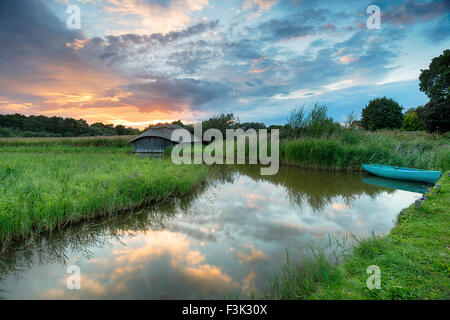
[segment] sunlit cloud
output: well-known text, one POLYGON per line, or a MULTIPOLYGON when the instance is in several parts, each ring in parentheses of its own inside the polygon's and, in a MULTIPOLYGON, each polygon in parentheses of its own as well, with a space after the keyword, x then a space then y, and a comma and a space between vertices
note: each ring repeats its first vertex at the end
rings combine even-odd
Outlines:
POLYGON ((359 58, 352 56, 354 55, 347 55, 343 56, 338 60, 342 63, 347 63, 353 61, 355 61, 359 58))
POLYGON ((166 33, 186 27, 192 20, 189 15, 193 12, 201 10, 208 5, 208 0, 190 0, 186 1, 180 0, 169 0, 165 2, 157 2, 134 0, 108 0, 108 4, 103 7, 108 13, 125 17, 130 15, 140 18, 137 20, 127 20, 129 27, 120 32, 122 34, 131 32, 139 34, 159 33, 166 33))
POLYGON ((271 9, 277 2, 277 0, 245 0, 243 6, 243 10, 247 10, 251 8, 255 7, 260 11, 267 11, 271 9))
POLYGON ((169 0, 165 1, 117 0, 76 1, 81 7, 83 21, 81 30, 68 30, 65 25, 67 1, 1 1, 1 11, 6 13, 0 21, 0 42, 5 45, 0 52, 0 112, 67 116, 86 119, 90 123, 99 121, 142 128, 159 121, 184 120, 190 122, 224 112, 233 112, 244 121, 263 121, 269 124, 284 122, 293 103, 302 104, 326 100, 333 116, 346 114, 352 110, 360 110, 370 95, 381 90, 380 84, 391 83, 403 88, 402 81, 410 81, 409 86, 415 93, 403 91, 396 97, 401 105, 426 103, 426 96, 417 89, 418 74, 434 57, 442 52, 450 35, 443 22, 450 9, 446 1, 436 0, 425 2, 410 0, 396 0, 382 11, 382 30, 368 30, 365 23, 366 8, 363 4, 353 5, 351 10, 343 4, 332 6, 304 1, 247 0, 240 3, 208 0, 169 0), (362 86, 366 88, 358 96, 348 90, 362 86), (414 28, 414 32, 407 31, 406 25, 414 28), (422 50, 414 50, 418 45, 422 50))

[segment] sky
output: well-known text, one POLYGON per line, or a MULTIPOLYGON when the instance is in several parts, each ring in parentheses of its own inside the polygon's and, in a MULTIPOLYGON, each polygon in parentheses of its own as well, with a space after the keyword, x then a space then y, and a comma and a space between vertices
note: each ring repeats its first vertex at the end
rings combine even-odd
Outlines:
POLYGON ((153 123, 180 120, 190 123, 218 114, 232 112, 242 121, 263 122, 267 124, 284 124, 292 108, 302 105, 309 109, 316 103, 327 105, 331 116, 342 123, 351 111, 358 113, 373 98, 385 96, 395 99, 406 109, 427 103, 428 99, 419 89, 420 70, 427 68, 432 59, 450 47, 450 0, 421 1, 409 0, 372 1, 350 0, 319 1, 293 0, 0 0, 0 114, 14 113, 81 118, 92 124, 98 121, 141 128, 153 123), (366 13, 370 4, 380 7, 380 29, 372 28, 371 12, 366 13), (80 10, 80 29, 72 29, 69 22, 74 22, 67 8, 75 4, 80 10))

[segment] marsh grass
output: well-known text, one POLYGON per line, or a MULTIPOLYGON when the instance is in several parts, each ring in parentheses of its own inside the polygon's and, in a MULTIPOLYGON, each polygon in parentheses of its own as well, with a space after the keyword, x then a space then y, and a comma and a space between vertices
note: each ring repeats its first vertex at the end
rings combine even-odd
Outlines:
MULTIPOLYGON (((436 135, 423 132, 413 132, 407 133, 400 131, 363 132, 352 129, 339 129, 335 134, 325 137, 304 137, 290 140, 285 138, 280 141, 280 164, 309 168, 348 171, 362 171, 362 165, 366 163, 374 163, 443 171, 450 169, 450 140, 448 135, 436 135)), ((249 157, 248 139, 245 146, 245 162, 249 157)), ((172 152, 172 148, 170 147, 165 150, 168 155, 172 152)), ((236 160, 237 158, 237 147, 235 143, 234 150, 236 160)), ((223 155, 226 156, 226 148, 224 143, 223 155)), ((190 151, 193 160, 194 147, 190 151)), ((259 145, 255 152, 259 155, 259 145)), ((267 148, 270 155, 271 146, 267 148)), ((197 148, 205 149, 205 145, 197 148)))
POLYGON ((68 154, 42 153, 0 153, 0 241, 4 247, 13 239, 26 237, 63 227, 74 222, 88 220, 98 216, 114 215, 126 210, 154 202, 164 201, 171 197, 183 196, 204 180, 208 174, 205 166, 176 166, 169 160, 151 160, 123 154, 104 154, 100 156, 94 153, 68 154))
POLYGON ((129 141, 136 136, 116 136, 106 137, 100 136, 102 137, 86 137, 64 138, 0 138, 0 148, 7 147, 53 147, 57 146, 76 147, 95 147, 118 148, 129 148, 129 141))
POLYGON ((340 282, 342 275, 337 266, 345 256, 349 249, 351 242, 348 235, 341 237, 334 235, 328 235, 324 240, 301 251, 294 260, 286 248, 286 260, 282 268, 280 275, 275 276, 273 281, 268 284, 268 289, 258 296, 257 292, 252 292, 252 298, 256 298, 261 297, 265 299, 278 300, 283 300, 306 299, 317 290, 319 282, 340 282))
POLYGON ((280 157, 281 163, 304 167, 334 169, 348 171, 361 171, 363 163, 375 163, 444 171, 450 168, 450 141, 446 135, 439 136, 422 133, 407 135, 394 131, 369 133, 350 130, 342 130, 341 134, 327 138, 318 138, 314 139, 308 138, 283 141, 280 145, 280 157))
POLYGON ((77 147, 62 145, 51 145, 49 146, 12 146, 0 147, 0 153, 39 153, 43 154, 52 153, 57 154, 80 153, 94 153, 98 154, 107 153, 114 154, 118 153, 125 154, 131 154, 131 147, 106 147, 90 146, 82 147, 84 146, 77 147))

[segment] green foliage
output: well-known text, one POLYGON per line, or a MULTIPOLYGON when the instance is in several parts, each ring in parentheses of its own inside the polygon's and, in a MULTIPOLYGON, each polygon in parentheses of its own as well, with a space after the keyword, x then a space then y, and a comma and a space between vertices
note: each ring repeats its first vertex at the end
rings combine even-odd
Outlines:
POLYGON ((262 129, 266 129, 266 127, 264 123, 254 122, 239 122, 235 124, 235 129, 239 128, 244 130, 245 131, 249 129, 253 129, 257 130, 262 129))
POLYGON ((419 118, 416 112, 410 112, 406 114, 403 120, 403 123, 402 128, 407 131, 416 131, 421 129, 421 123, 419 118))
POLYGON ((328 110, 327 106, 315 104, 309 115, 307 119, 307 125, 306 130, 309 136, 314 137, 327 136, 334 132, 340 128, 339 124, 334 124, 332 118, 327 116, 328 110))
POLYGON ((209 129, 219 129, 225 137, 226 129, 242 129, 245 131, 249 129, 254 129, 256 130, 261 129, 265 129, 266 127, 264 123, 254 122, 240 122, 238 118, 237 119, 232 112, 228 114, 222 114, 214 116, 209 119, 202 122, 202 126, 203 132, 209 129))
POLYGON ((338 269, 335 264, 331 263, 329 258, 323 249, 311 249, 310 254, 304 254, 299 262, 291 262, 288 252, 286 255, 286 264, 283 266, 281 276, 274 279, 270 285, 268 291, 264 293, 263 297, 272 300, 285 300, 306 299, 315 292, 318 283, 325 281, 333 283, 339 283, 341 276, 338 269))
POLYGON ((382 98, 378 98, 371 100, 367 106, 362 110, 362 126, 367 130, 375 130, 384 128, 397 129, 401 127, 403 120, 402 108, 395 100, 388 98, 384 97, 382 98))
POLYGON ((424 133, 415 135, 407 133, 384 132, 370 133, 359 132, 351 129, 342 129, 340 133, 327 138, 313 139, 308 138, 282 141, 280 145, 280 162, 288 164, 302 166, 302 167, 336 169, 350 171, 360 171, 363 163, 377 163, 426 169, 445 170, 450 168, 450 147, 445 136, 435 136, 424 133))
POLYGON ((307 118, 306 120, 307 114, 304 106, 300 107, 296 107, 291 110, 290 115, 287 121, 287 125, 288 125, 293 129, 301 129, 306 127, 307 125, 307 118))
POLYGON ((423 110, 423 125, 428 132, 433 132, 444 133, 450 131, 450 100, 440 99, 442 100, 430 100, 430 102, 426 104, 423 110))
POLYGON ((189 124, 185 124, 180 120, 176 120, 178 121, 174 121, 170 124, 178 125, 189 131, 192 134, 194 134, 194 126, 189 124))
POLYGON ((202 126, 203 132, 204 132, 209 129, 217 129, 221 131, 224 136, 226 133, 226 129, 232 129, 238 120, 234 115, 233 113, 228 113, 230 114, 222 114, 214 116, 207 120, 202 122, 202 126))
POLYGON ((332 118, 328 116, 328 108, 324 105, 315 104, 310 112, 307 114, 304 107, 301 107, 292 109, 286 125, 283 129, 281 136, 283 138, 299 138, 303 136, 316 137, 326 137, 340 130, 340 124, 334 123, 332 118))
POLYGON ((450 75, 450 50, 447 49, 438 57, 433 58, 429 66, 429 69, 421 70, 421 75, 419 76, 420 84, 420 90, 426 93, 432 102, 433 101, 445 100, 449 101, 450 75))
POLYGON ((92 136, 134 135, 139 133, 139 129, 127 128, 119 124, 116 128, 112 124, 106 125, 102 123, 95 123, 91 125, 87 124, 83 119, 77 120, 70 118, 53 117, 37 116, 32 115, 28 117, 20 114, 8 114, 4 115, 0 115, 0 137, 69 137, 92 136))
POLYGON ((163 201, 167 198, 186 194, 206 177, 206 168, 202 166, 176 166, 169 160, 161 160, 149 161, 132 155, 116 154, 104 154, 100 156, 96 154, 9 153, 1 152, 0 160, 0 243, 5 243, 8 239, 27 236, 47 230, 52 230, 73 222, 86 220, 103 215, 111 215, 155 201, 163 201))

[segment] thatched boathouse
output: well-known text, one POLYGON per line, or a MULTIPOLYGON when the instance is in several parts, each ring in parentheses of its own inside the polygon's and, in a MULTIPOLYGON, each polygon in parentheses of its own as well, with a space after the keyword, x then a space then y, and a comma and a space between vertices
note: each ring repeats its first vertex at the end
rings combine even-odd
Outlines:
MULTIPOLYGON (((160 153, 164 152, 167 147, 175 145, 179 143, 180 141, 172 139, 172 132, 178 129, 184 129, 181 126, 172 124, 158 124, 151 127, 143 133, 130 141, 132 145, 132 153, 160 153)), ((196 142, 201 141, 197 138, 191 134, 191 141, 196 142)))

